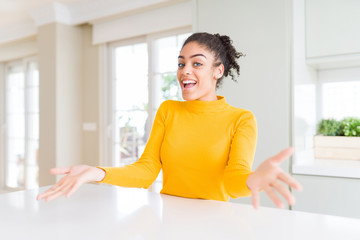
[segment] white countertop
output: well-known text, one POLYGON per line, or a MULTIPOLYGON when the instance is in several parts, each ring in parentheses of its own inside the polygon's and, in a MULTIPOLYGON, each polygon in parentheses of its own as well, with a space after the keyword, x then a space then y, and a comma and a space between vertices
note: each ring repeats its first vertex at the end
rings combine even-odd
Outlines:
POLYGON ((297 239, 337 239, 351 240, 360 239, 360 219, 355 219, 262 207, 257 211, 248 205, 226 202, 204 200, 188 199, 155 193, 142 189, 135 189, 104 185, 87 184, 83 187, 69 199, 62 198, 48 203, 36 200, 36 195, 47 188, 15 192, 0 195, 0 239, 38 239, 121 239, 136 240, 145 239, 168 240, 184 239, 189 240, 198 239, 260 239, 292 240, 297 239))
POLYGON ((350 178, 360 178, 360 160, 346 160, 324 159, 315 159, 314 156, 313 149, 308 149, 304 151, 297 151, 294 155, 294 162, 292 168, 292 173, 295 174, 313 175, 320 176, 328 176, 350 178))

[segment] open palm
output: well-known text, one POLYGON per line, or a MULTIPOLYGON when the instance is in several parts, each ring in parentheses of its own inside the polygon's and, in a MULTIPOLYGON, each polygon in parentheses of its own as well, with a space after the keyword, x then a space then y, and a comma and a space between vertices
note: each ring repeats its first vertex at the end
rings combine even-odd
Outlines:
POLYGON ((98 168, 85 165, 78 165, 67 168, 54 168, 50 170, 50 173, 56 175, 66 175, 57 183, 49 189, 43 193, 39 194, 37 198, 38 200, 45 199, 46 201, 50 201, 55 199, 63 195, 69 197, 82 185, 89 182, 98 181, 102 180, 105 175, 104 171, 98 168))
POLYGON ((293 178, 282 170, 279 165, 283 160, 291 156, 293 152, 293 148, 287 148, 282 151, 276 155, 262 162, 252 174, 250 174, 247 180, 247 184, 252 193, 252 202, 253 206, 257 209, 259 205, 259 192, 263 189, 270 199, 274 202, 277 207, 282 208, 284 207, 283 203, 276 193, 278 193, 283 196, 290 205, 292 205, 295 203, 295 199, 286 185, 291 187, 297 190, 301 190, 302 186, 293 178), (282 184, 284 183, 287 185, 282 184))

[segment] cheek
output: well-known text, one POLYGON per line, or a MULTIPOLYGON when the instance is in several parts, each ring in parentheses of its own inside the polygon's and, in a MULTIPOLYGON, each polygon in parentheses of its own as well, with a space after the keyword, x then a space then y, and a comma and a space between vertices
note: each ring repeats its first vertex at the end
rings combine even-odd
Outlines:
POLYGON ((179 83, 180 81, 181 74, 179 70, 177 72, 177 79, 179 83))

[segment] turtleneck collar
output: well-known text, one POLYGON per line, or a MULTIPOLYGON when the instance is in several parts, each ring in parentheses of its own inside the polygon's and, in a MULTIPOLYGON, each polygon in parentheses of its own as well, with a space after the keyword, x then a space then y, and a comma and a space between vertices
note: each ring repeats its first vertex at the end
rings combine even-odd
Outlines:
POLYGON ((230 105, 228 104, 223 96, 217 96, 217 100, 213 101, 201 101, 197 100, 189 101, 185 101, 185 106, 190 110, 196 112, 216 112, 221 111, 229 107, 230 105))

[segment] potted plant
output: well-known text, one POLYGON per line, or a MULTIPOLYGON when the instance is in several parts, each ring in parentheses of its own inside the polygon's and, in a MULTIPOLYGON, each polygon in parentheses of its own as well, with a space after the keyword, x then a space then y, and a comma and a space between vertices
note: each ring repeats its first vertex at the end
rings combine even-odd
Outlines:
POLYGON ((324 119, 319 122, 317 134, 314 138, 314 152, 315 158, 328 159, 358 160, 360 160, 360 119, 354 118, 345 118, 344 120, 338 121, 334 119, 324 119))

